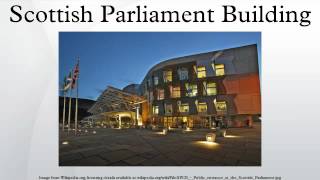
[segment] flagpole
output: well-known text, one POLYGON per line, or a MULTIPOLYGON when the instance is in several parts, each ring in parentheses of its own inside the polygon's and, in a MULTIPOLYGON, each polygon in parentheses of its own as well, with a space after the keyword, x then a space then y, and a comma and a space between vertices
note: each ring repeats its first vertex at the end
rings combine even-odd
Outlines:
POLYGON ((63 125, 62 130, 64 133, 65 123, 65 115, 66 101, 66 92, 63 88, 64 97, 64 101, 63 110, 63 125))
MULTIPOLYGON (((76 84, 76 100, 75 115, 75 135, 77 134, 77 130, 78 116, 78 90, 79 76, 79 72, 77 72, 78 74, 77 73, 76 84)), ((78 65, 77 65, 79 69, 79 57, 78 59, 78 65)))
POLYGON ((76 86, 76 97, 75 112, 75 136, 77 133, 77 120, 78 116, 77 118, 78 114, 78 81, 77 79, 76 86))
POLYGON ((72 100, 72 88, 70 88, 69 103, 69 111, 68 115, 69 113, 68 118, 68 133, 69 135, 70 128, 71 114, 71 108, 72 102, 71 104, 72 100))

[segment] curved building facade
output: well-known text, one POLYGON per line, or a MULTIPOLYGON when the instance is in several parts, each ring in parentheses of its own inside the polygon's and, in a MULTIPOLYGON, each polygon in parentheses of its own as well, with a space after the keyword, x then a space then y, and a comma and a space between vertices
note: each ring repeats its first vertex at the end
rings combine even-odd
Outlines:
POLYGON ((250 125, 252 117, 261 115, 261 100, 259 74, 258 56, 256 44, 241 47, 216 51, 171 59, 160 63, 150 69, 140 86, 140 94, 146 98, 147 103, 142 104, 142 117, 144 125, 156 125, 166 127, 212 127, 214 124, 221 123, 229 126, 238 127, 250 125))
POLYGON ((94 115, 89 117, 98 120, 103 120, 105 124, 112 124, 111 121, 119 127, 123 126, 124 121, 120 118, 126 114, 130 114, 128 123, 128 127, 146 125, 144 126, 156 125, 160 127, 189 127, 194 128, 205 127, 209 128, 215 125, 221 124, 231 127, 249 126, 252 121, 252 117, 261 116, 261 101, 257 45, 249 45, 241 47, 204 53, 167 60, 160 63, 151 68, 145 77, 141 84, 132 84, 125 87, 121 90, 109 86, 99 97, 94 105, 88 111, 94 115))

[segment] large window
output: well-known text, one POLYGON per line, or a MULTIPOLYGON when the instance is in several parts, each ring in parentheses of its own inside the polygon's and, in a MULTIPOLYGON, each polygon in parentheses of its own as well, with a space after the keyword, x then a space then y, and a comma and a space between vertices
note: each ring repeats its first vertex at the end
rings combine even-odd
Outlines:
POLYGON ((157 100, 163 100, 164 98, 164 89, 157 89, 157 100))
POLYGON ((154 76, 153 79, 153 81, 154 85, 158 85, 159 84, 159 80, 158 76, 154 76))
POLYGON ((183 103, 179 105, 179 112, 184 113, 189 112, 189 104, 187 103, 183 103))
POLYGON ((198 103, 198 107, 196 108, 198 108, 198 112, 207 112, 207 104, 204 102, 200 103, 198 103))
POLYGON ((180 96, 180 86, 174 86, 173 88, 172 86, 171 93, 171 97, 174 98, 179 98, 180 96))
POLYGON ((225 75, 225 71, 224 64, 215 64, 215 68, 216 76, 221 76, 225 75))
POLYGON ((206 70, 204 66, 198 66, 197 69, 197 76, 198 78, 202 78, 206 77, 206 70))
POLYGON ((172 114, 172 104, 165 104, 165 114, 172 114))
POLYGON ((172 71, 170 70, 166 70, 168 71, 163 71, 163 78, 165 83, 168 82, 172 82, 172 71))
POLYGON ((173 127, 174 125, 173 117, 164 117, 164 127, 168 127, 167 128, 169 127, 173 127))
POLYGON ((159 113, 159 106, 153 106, 153 113, 154 115, 158 115, 159 113))
POLYGON ((195 84, 191 84, 187 83, 185 84, 186 88, 186 96, 192 97, 197 96, 198 91, 197 90, 197 85, 195 84))
POLYGON ((188 78, 188 69, 186 68, 179 68, 178 71, 179 79, 182 80, 187 80, 188 78))
POLYGON ((205 95, 211 96, 212 95, 216 95, 217 93, 216 83, 212 82, 209 82, 205 84, 206 89, 205 90, 206 94, 205 95))
POLYGON ((216 111, 219 112, 226 112, 227 110, 227 105, 225 101, 219 101, 215 102, 216 111))

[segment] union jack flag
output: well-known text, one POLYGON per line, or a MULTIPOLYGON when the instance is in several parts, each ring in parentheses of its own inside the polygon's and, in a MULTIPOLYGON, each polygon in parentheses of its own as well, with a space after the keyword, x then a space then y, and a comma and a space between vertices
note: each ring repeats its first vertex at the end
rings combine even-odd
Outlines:
POLYGON ((74 89, 75 88, 76 82, 79 76, 79 59, 75 67, 73 72, 72 85, 72 89, 74 89))

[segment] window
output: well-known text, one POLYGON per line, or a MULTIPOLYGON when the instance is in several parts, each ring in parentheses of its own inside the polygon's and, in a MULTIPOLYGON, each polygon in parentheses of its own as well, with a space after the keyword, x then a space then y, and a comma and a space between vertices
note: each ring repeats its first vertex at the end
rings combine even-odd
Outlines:
POLYGON ((172 104, 165 104, 165 114, 172 114, 172 104))
POLYGON ((153 114, 155 115, 159 114, 159 106, 153 106, 153 114))
POLYGON ((173 117, 164 117, 164 127, 168 127, 166 128, 170 127, 173 127, 174 123, 173 121, 173 117))
POLYGON ((225 75, 225 73, 224 64, 215 64, 215 68, 216 76, 221 76, 225 75))
POLYGON ((156 76, 154 76, 153 79, 154 85, 158 85, 159 83, 159 78, 156 76))
POLYGON ((219 102, 215 102, 216 111, 219 112, 226 112, 227 110, 227 105, 225 101, 221 101, 219 102))
POLYGON ((188 120, 188 118, 184 116, 183 118, 183 122, 186 123, 188 120))
POLYGON ((182 80, 187 80, 188 78, 188 72, 187 68, 179 68, 178 71, 179 79, 182 80))
POLYGON ((157 100, 163 100, 164 98, 164 89, 157 89, 157 100))
POLYGON ((179 112, 184 113, 185 112, 189 112, 189 104, 188 103, 184 103, 180 105, 179 108, 179 112))
POLYGON ((198 78, 202 78, 206 77, 206 70, 204 66, 198 66, 197 69, 197 76, 198 78))
POLYGON ((180 96, 180 86, 175 86, 177 87, 173 87, 171 91, 171 97, 174 98, 179 98, 180 96))
POLYGON ((216 83, 212 82, 208 82, 206 85, 206 95, 211 96, 212 95, 216 95, 217 94, 216 83))
POLYGON ((198 103, 198 112, 207 112, 207 105, 204 101, 204 103, 198 103))
POLYGON ((187 83, 185 84, 186 88, 186 96, 192 97, 197 96, 197 85, 195 84, 191 84, 187 83))
POLYGON ((165 83, 168 82, 172 82, 172 71, 170 70, 166 71, 164 71, 163 74, 163 78, 165 83))

